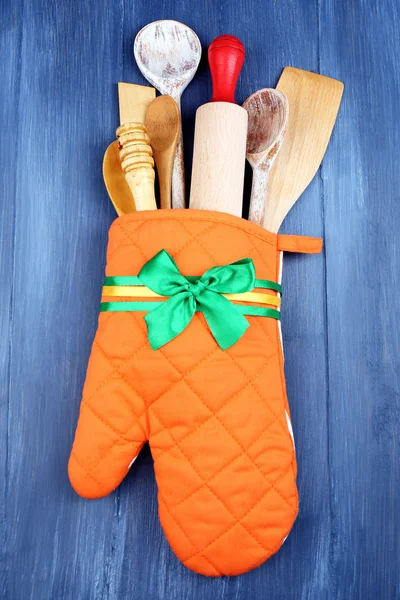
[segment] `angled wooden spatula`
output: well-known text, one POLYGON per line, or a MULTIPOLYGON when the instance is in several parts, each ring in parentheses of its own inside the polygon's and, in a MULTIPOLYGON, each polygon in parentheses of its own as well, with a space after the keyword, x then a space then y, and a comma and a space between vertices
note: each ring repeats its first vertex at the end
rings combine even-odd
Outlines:
POLYGON ((287 66, 283 71, 276 89, 283 93, 289 101, 289 121, 286 134, 280 152, 270 173, 264 222, 264 228, 277 233, 286 215, 314 177, 323 159, 334 125, 342 97, 344 86, 340 81, 306 71, 287 66))

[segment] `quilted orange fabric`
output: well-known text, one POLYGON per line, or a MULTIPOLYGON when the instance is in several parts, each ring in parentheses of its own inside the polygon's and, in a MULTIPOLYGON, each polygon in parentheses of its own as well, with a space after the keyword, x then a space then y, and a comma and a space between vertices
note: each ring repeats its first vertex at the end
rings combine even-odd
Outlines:
MULTIPOLYGON (((242 338, 228 350, 222 351, 213 338, 202 314, 196 313, 188 327, 176 338, 155 352, 148 343, 144 314, 139 312, 101 312, 89 364, 77 429, 69 464, 69 478, 76 492, 87 498, 103 497, 118 486, 144 443, 149 440, 157 480, 160 520, 169 543, 180 560, 190 569, 208 576, 237 575, 255 568, 280 548, 297 515, 296 460, 290 425, 283 370, 283 361, 278 320, 262 317, 246 317, 251 324, 242 338)), ((281 250, 319 252, 322 240, 273 234, 247 221, 226 214, 193 210, 157 211, 134 213, 118 218, 110 228, 106 276, 137 275, 144 264, 163 248, 169 252, 183 275, 200 275, 212 266, 224 265, 249 256, 254 262, 257 278, 279 281, 281 250)))

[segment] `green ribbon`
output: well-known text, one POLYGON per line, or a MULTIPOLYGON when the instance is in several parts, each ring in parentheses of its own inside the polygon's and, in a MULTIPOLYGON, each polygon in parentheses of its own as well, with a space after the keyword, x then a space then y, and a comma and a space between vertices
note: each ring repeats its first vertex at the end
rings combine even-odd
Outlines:
POLYGON ((249 323, 237 306, 220 294, 233 294, 246 292, 252 290, 255 284, 255 270, 252 259, 246 258, 225 266, 212 267, 201 276, 187 278, 181 274, 174 260, 165 250, 162 250, 143 266, 138 276, 140 282, 158 294, 169 298, 144 316, 147 325, 149 343, 155 351, 179 335, 190 323, 196 311, 203 313, 212 334, 223 351, 235 344, 249 327, 249 323))
MULTIPOLYGON (((135 286, 142 285, 137 276, 107 276, 104 280, 104 286, 135 286)), ((255 279, 254 288, 270 289, 279 292, 282 296, 282 287, 280 284, 270 280, 259 279, 255 279)), ((197 276, 186 276, 186 279, 193 282, 200 278, 197 276)))

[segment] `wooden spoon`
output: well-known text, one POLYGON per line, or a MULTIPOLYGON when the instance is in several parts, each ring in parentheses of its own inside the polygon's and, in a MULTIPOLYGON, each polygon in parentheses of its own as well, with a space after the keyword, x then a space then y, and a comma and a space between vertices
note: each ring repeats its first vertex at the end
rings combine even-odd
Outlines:
POLYGON ((123 170, 121 164, 118 141, 114 141, 106 150, 103 161, 103 176, 106 188, 118 216, 135 211, 136 209, 134 200, 123 170))
POLYGON ((267 199, 267 184, 269 172, 281 147, 286 131, 289 113, 289 107, 287 99, 283 94, 273 89, 266 88, 257 91, 248 98, 243 105, 249 115, 247 140, 246 157, 253 170, 253 176, 249 214, 249 220, 262 226, 264 221, 264 216, 267 199))
POLYGON ((291 208, 312 180, 320 166, 334 127, 344 88, 343 83, 337 80, 306 71, 286 66, 277 85, 278 90, 286 95, 290 109, 290 119, 284 141, 278 157, 271 171, 268 183, 268 198, 263 226, 274 232, 278 231, 283 220, 291 208))
POLYGON ((157 169, 160 191, 160 205, 162 209, 171 208, 171 190, 173 162, 180 130, 180 112, 177 104, 169 95, 163 95, 154 99, 150 104, 147 110, 145 121, 145 125, 150 139, 150 144, 153 150, 153 154, 157 169))
MULTIPOLYGON (((201 58, 201 45, 199 39, 193 30, 178 21, 168 20, 160 20, 147 25, 137 34, 134 44, 134 55, 139 68, 146 79, 162 94, 168 94, 174 99, 180 110, 180 98, 183 92, 196 73, 201 58)), ((182 131, 180 127, 172 175, 172 208, 185 208, 185 186, 183 152, 182 131)))

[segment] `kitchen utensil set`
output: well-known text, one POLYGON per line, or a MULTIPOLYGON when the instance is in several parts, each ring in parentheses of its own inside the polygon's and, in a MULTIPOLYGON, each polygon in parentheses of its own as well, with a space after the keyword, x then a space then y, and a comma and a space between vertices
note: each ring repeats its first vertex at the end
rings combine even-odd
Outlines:
POLYGON ((245 55, 243 44, 235 36, 220 36, 209 45, 208 57, 212 79, 212 99, 196 112, 190 210, 185 207, 180 95, 196 72, 201 53, 200 41, 191 29, 175 21, 158 21, 139 31, 133 49, 139 68, 153 87, 119 84, 120 124, 116 133, 118 140, 107 149, 103 166, 106 185, 118 214, 135 211, 116 220, 110 227, 106 272, 100 305, 99 325, 93 346, 69 468, 70 482, 83 497, 99 499, 118 487, 147 440, 154 455, 161 523, 172 549, 186 567, 205 576, 238 575, 257 567, 279 549, 288 536, 298 512, 294 443, 284 379, 280 323, 282 252, 321 253, 322 239, 270 233, 259 225, 276 232, 284 216, 313 177, 323 157, 336 116, 342 91, 341 84, 320 76, 286 68, 276 90, 262 89, 248 98, 242 107, 235 103, 234 93, 245 55), (246 154, 254 172, 249 218, 258 225, 241 218, 246 154), (156 210, 154 166, 158 172, 161 210, 156 210), (267 177, 282 144, 282 151, 267 177), (163 94, 155 99, 155 87, 163 94))
MULTIPOLYGON (((212 100, 197 109, 196 116, 192 175, 190 195, 190 208, 214 210, 241 216, 242 209, 245 157, 254 170, 248 219, 276 233, 287 213, 314 177, 321 163, 334 126, 343 91, 343 84, 337 80, 290 67, 284 69, 276 89, 261 89, 250 96, 242 106, 235 104, 234 93, 245 55, 243 44, 233 36, 223 35, 215 39, 209 47, 208 56, 212 82, 212 100)), ((176 21, 165 20, 150 23, 137 34, 134 44, 134 56, 141 72, 153 87, 118 83, 120 126, 117 131, 118 140, 107 148, 103 163, 103 173, 107 190, 118 215, 137 210, 155 209, 154 182, 154 161, 158 172, 161 208, 182 208, 186 207, 180 101, 181 95, 196 73, 201 55, 201 44, 196 34, 188 27, 176 21), (163 95, 155 98, 155 88, 163 95)))

